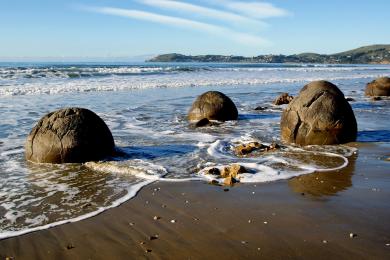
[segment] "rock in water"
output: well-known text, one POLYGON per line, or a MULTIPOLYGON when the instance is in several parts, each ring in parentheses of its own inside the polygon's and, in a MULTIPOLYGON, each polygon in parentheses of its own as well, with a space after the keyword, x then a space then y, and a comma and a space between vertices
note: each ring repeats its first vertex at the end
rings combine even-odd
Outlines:
POLYGON ((93 112, 89 110, 81 108, 65 108, 50 113, 44 116, 31 131, 27 139, 25 146, 25 156, 27 160, 40 163, 74 163, 98 160, 113 154, 114 148, 114 141, 111 132, 103 120, 93 112))
POLYGON ((388 77, 381 77, 367 84, 365 91, 365 95, 370 96, 390 96, 390 78, 388 77))
POLYGON ((192 106, 188 114, 188 119, 192 121, 195 120, 200 120, 205 118, 209 120, 217 120, 221 121, 236 120, 238 117, 238 112, 236 107, 232 100, 221 92, 213 91, 209 91, 199 96, 192 105, 192 106))
POLYGON ((288 93, 282 93, 279 97, 275 99, 273 103, 275 104, 273 105, 279 105, 288 104, 292 101, 294 97, 289 95, 288 93))
POLYGON ((282 113, 281 122, 281 136, 283 141, 290 143, 295 143, 301 145, 308 145, 315 144, 319 145, 336 144, 350 142, 356 140, 357 132, 357 125, 353 110, 338 87, 331 83, 326 81, 314 81, 303 87, 299 93, 282 113))

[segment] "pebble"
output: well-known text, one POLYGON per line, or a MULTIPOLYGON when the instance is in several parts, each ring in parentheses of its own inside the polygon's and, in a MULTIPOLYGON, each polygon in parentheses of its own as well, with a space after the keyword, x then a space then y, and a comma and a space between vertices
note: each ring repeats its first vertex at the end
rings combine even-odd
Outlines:
POLYGON ((154 216, 153 218, 154 220, 158 220, 162 217, 156 216, 154 216))
POLYGON ((242 244, 247 244, 247 241, 241 241, 242 244))
POLYGON ((387 243, 386 246, 390 246, 390 243, 387 243))
POLYGON ((349 236, 351 238, 357 237, 357 234, 353 233, 350 233, 349 236))
POLYGON ((69 243, 66 248, 69 250, 75 248, 75 246, 73 244, 69 243))
POLYGON ((190 202, 187 200, 184 202, 187 204, 190 202))
POLYGON ((251 220, 248 220, 248 223, 251 223, 251 220))
POLYGON ((200 220, 198 218, 194 218, 195 222, 196 221, 200 220))
POLYGON ((228 191, 230 190, 227 188, 226 187, 223 191, 227 192, 228 191))
POLYGON ((149 239, 150 240, 154 240, 158 239, 159 236, 157 235, 152 235, 154 236, 150 236, 149 239))
POLYGON ((176 223, 176 220, 173 219, 169 222, 173 223, 176 223))
POLYGON ((145 252, 148 253, 152 252, 152 250, 150 249, 146 249, 145 252))
POLYGON ((136 224, 131 222, 129 224, 130 226, 134 226, 136 224))
POLYGON ((254 190, 252 193, 253 194, 255 194, 254 190))
POLYGON ((326 240, 321 241, 325 244, 327 244, 329 242, 326 240))
POLYGON ((142 245, 146 244, 143 240, 142 242, 141 240, 140 245, 142 245))
POLYGON ((266 221, 263 222, 264 224, 268 224, 268 222, 266 221))
POLYGON ((262 249, 260 247, 256 249, 259 251, 262 249))
POLYGON ((162 208, 166 208, 166 205, 162 205, 162 208))

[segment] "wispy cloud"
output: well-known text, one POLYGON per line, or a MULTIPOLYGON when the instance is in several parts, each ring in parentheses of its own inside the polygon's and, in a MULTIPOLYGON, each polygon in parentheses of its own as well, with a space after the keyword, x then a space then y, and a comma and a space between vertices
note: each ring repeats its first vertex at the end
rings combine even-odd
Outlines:
MULTIPOLYGON (((262 21, 254 19, 228 11, 219 10, 203 6, 179 1, 165 0, 137 0, 137 2, 154 7, 188 13, 191 15, 206 17, 236 24, 250 24, 251 26, 255 26, 259 28, 266 27, 266 23, 262 21)), ((235 4, 235 1, 229 4, 235 4)))
POLYGON ((261 37, 251 34, 234 31, 225 27, 221 26, 197 21, 178 17, 163 15, 155 13, 131 9, 116 8, 110 7, 83 7, 84 10, 98 13, 129 18, 157 23, 177 27, 199 31, 209 33, 207 34, 217 35, 237 42, 241 44, 257 46, 263 46, 269 44, 269 42, 261 37))
POLYGON ((249 17, 253 19, 257 19, 259 20, 274 17, 281 17, 285 16, 290 15, 290 12, 284 9, 277 7, 272 4, 268 2, 258 1, 243 1, 221 0, 204 0, 204 2, 213 4, 222 8, 227 9, 237 14, 242 15, 249 17))

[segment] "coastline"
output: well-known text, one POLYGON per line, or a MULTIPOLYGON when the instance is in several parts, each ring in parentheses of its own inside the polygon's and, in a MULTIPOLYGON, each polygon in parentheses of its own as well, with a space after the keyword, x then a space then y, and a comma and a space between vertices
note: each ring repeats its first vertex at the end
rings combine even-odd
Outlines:
POLYGON ((345 259, 386 259, 390 253, 390 226, 387 222, 390 216, 390 209, 388 205, 390 178, 387 171, 389 164, 385 159, 389 156, 389 145, 385 143, 352 143, 359 148, 358 154, 349 158, 350 162, 348 166, 340 171, 316 173, 276 182, 255 184, 239 184, 224 192, 225 187, 220 187, 197 181, 178 183, 157 182, 143 188, 136 197, 117 207, 92 218, 0 241, 0 258, 12 257, 19 259, 41 258, 46 259, 121 259, 125 258, 180 259, 198 259, 223 257, 227 259, 247 258, 298 259, 326 259, 330 258, 345 259), (350 238, 350 232, 357 237, 350 238))

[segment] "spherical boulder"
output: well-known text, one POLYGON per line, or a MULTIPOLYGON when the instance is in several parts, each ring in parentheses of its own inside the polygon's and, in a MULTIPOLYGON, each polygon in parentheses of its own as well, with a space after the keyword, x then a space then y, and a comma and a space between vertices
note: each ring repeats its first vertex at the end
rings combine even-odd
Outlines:
POLYGON ((281 118, 281 137, 284 142, 291 143, 295 143, 299 145, 324 145, 346 143, 356 140, 357 132, 357 125, 353 110, 338 87, 331 83, 326 81, 315 81, 308 84, 302 88, 298 96, 294 98, 288 106, 283 112, 281 118))
POLYGON ((370 96, 390 96, 390 78, 388 77, 381 77, 367 84, 365 91, 365 95, 370 96))
POLYGON ((222 93, 217 91, 211 91, 204 93, 198 97, 193 104, 188 114, 188 119, 192 121, 199 120, 206 118, 209 120, 217 120, 221 121, 236 120, 238 117, 238 112, 236 107, 232 100, 228 97, 222 93))
POLYGON ((27 138, 25 146, 25 156, 27 160, 40 163, 77 163, 98 160, 113 154, 115 145, 111 132, 103 120, 93 112, 87 109, 79 108, 65 108, 50 113, 41 118, 37 124, 32 130, 27 138))

